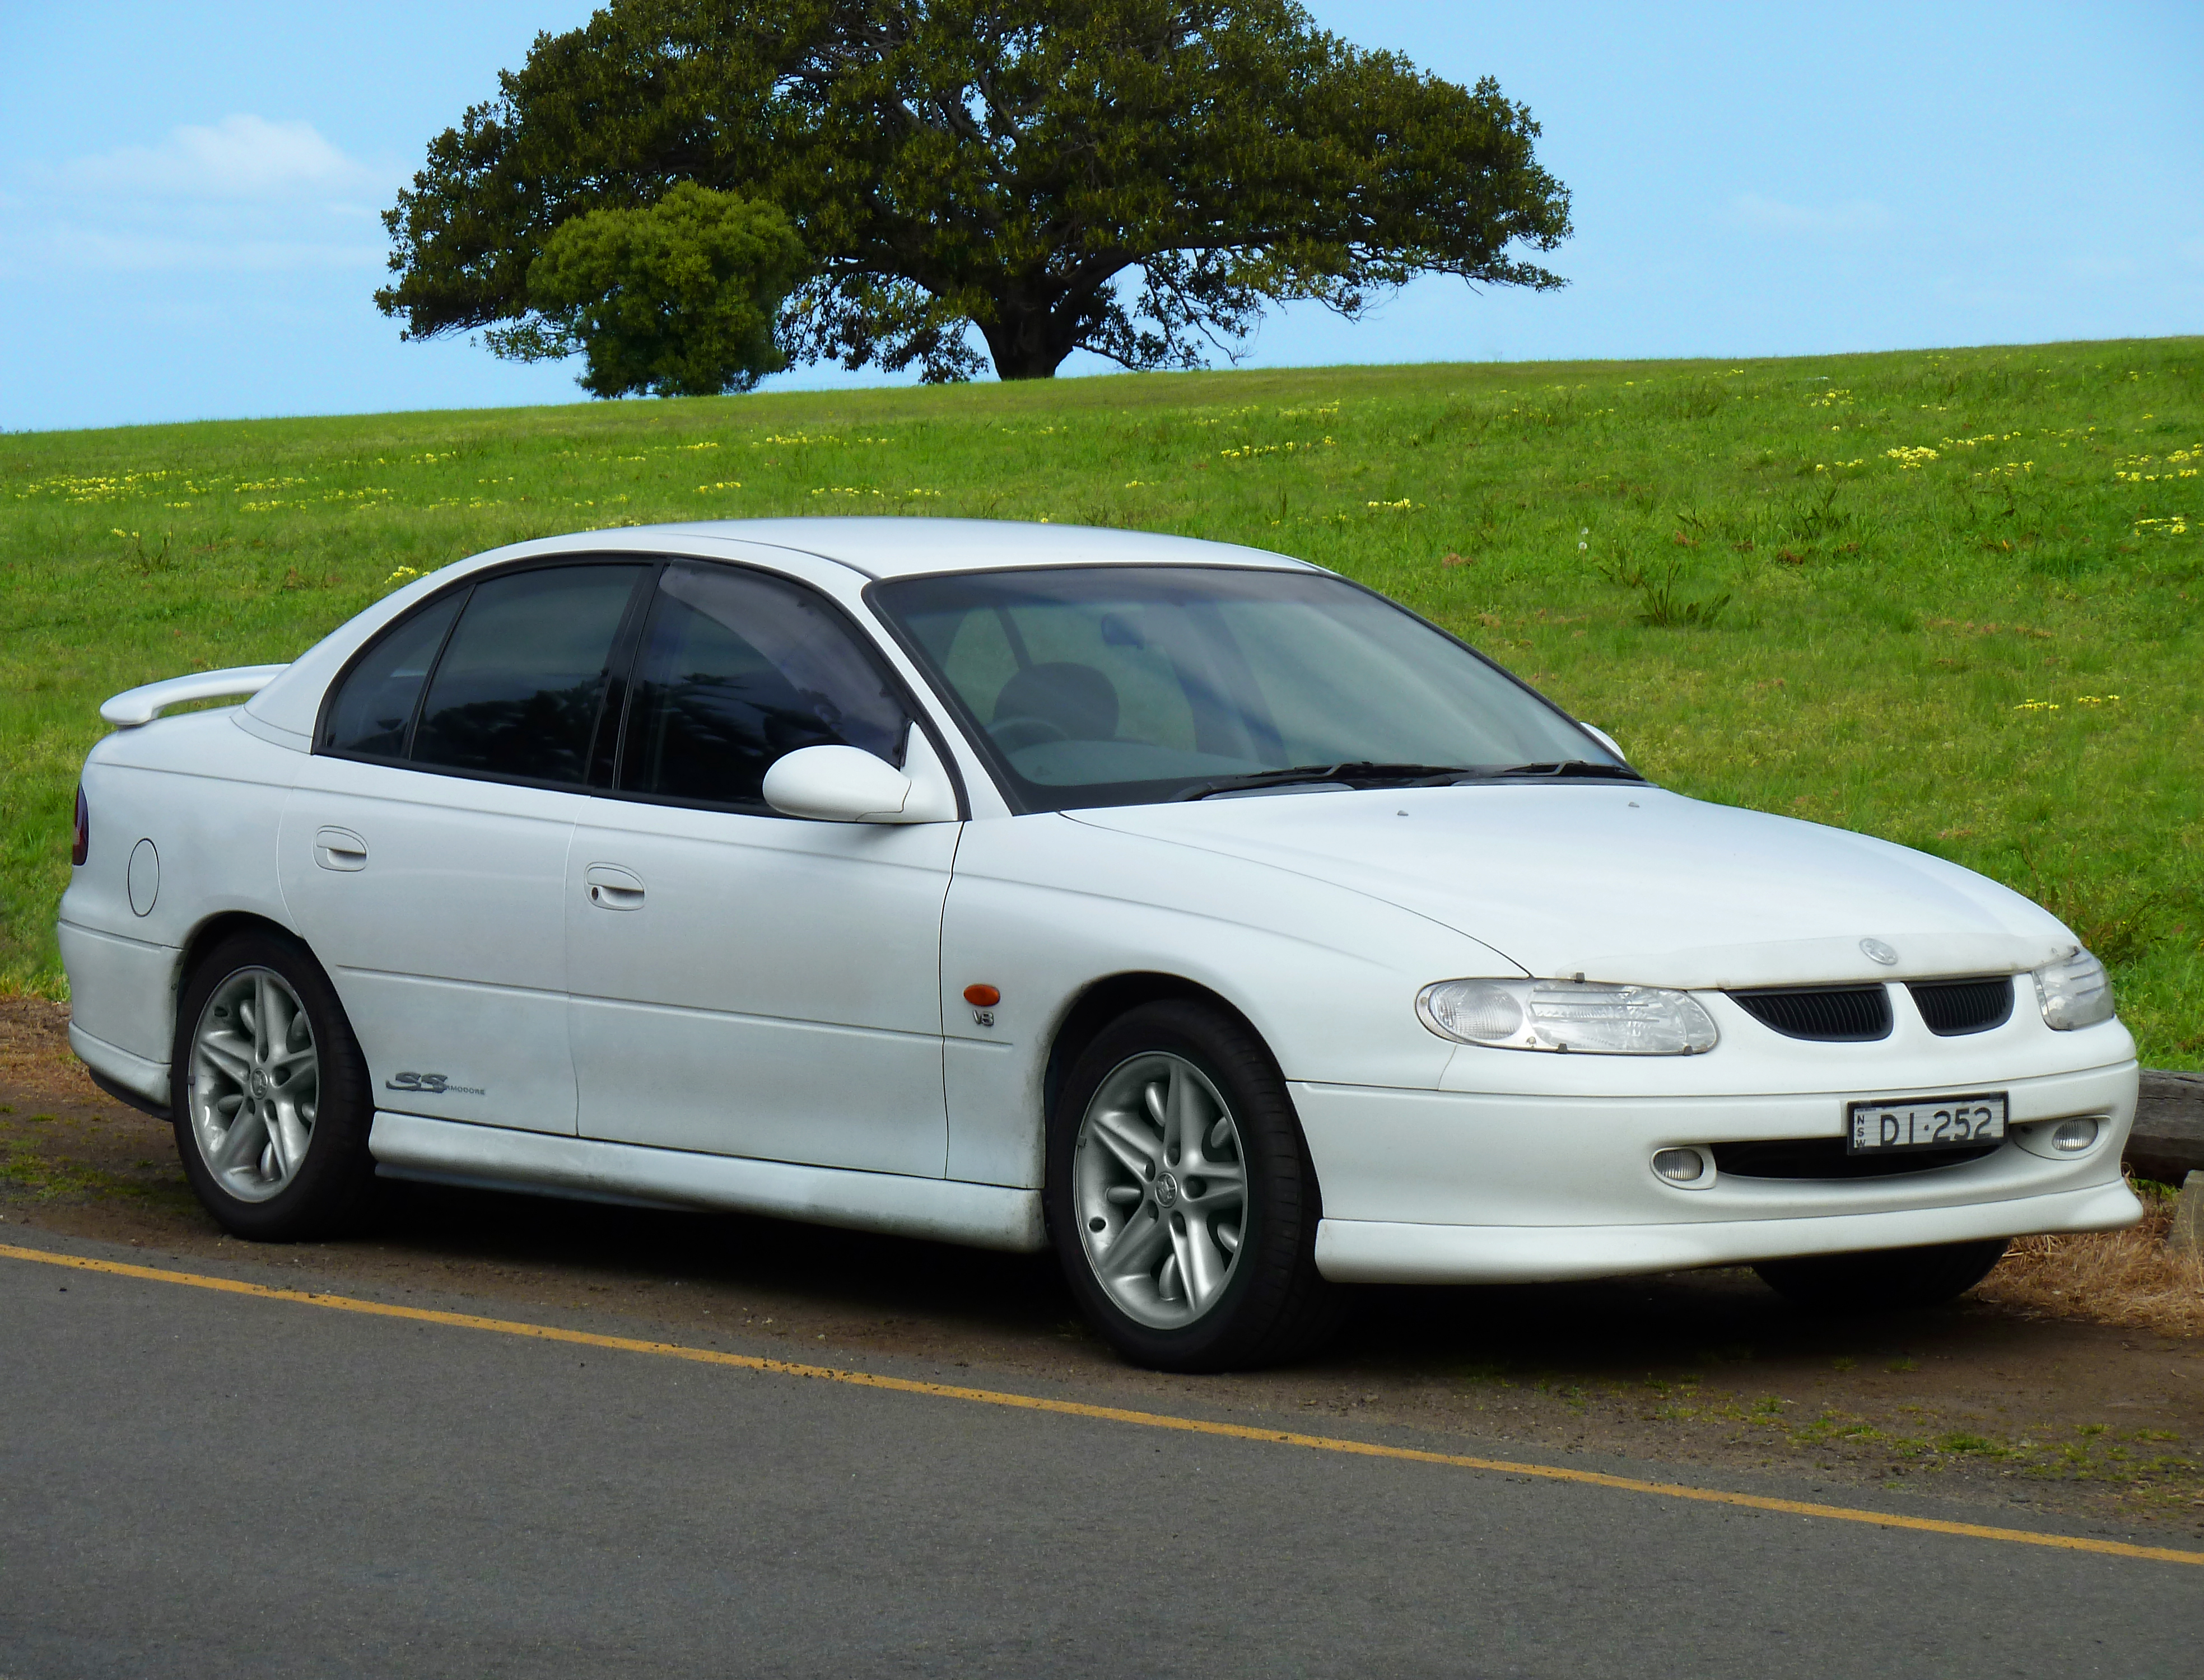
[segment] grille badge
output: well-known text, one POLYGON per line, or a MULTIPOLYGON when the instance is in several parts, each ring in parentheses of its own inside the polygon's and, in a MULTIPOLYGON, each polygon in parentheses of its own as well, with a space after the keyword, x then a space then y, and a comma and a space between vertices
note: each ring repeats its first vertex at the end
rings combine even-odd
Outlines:
POLYGON ((1873 961, 1886 967, 1895 965, 1899 961, 1899 954, 1895 949, 1883 941, 1869 937, 1859 941, 1860 950, 1873 961))

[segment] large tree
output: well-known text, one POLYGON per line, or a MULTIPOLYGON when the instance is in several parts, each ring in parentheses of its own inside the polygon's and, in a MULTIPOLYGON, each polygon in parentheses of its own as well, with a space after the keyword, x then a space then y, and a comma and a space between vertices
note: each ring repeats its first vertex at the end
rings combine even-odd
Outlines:
POLYGON ((1567 191, 1535 161, 1536 122, 1489 79, 1466 89, 1321 31, 1289 0, 613 0, 579 30, 537 37, 525 64, 430 145, 428 163, 388 213, 394 281, 376 299, 414 338, 480 328, 501 354, 540 353, 547 341, 528 274, 557 228, 589 211, 649 207, 684 181, 778 207, 799 235, 810 262, 777 325, 781 353, 961 379, 983 365, 966 332, 976 327, 1002 378, 1047 377, 1076 348, 1139 369, 1198 366, 1245 336, 1268 303, 1313 299, 1350 317, 1419 273, 1545 289, 1563 282, 1510 250, 1550 251, 1569 233, 1567 191))

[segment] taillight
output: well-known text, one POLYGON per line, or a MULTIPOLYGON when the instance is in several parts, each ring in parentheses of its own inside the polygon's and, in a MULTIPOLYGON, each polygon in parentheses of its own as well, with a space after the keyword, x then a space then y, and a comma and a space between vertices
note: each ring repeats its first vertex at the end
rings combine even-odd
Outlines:
POLYGON ((83 789, 80 784, 76 791, 72 855, 73 866, 81 867, 86 862, 89 845, 89 829, 88 806, 83 789))

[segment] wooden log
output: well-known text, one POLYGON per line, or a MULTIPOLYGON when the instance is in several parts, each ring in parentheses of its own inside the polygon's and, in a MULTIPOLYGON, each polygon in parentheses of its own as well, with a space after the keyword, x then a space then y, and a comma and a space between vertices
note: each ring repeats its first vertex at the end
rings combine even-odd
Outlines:
POLYGON ((2166 1247, 2175 1254, 2204 1256, 2204 1171, 2197 1171, 2189 1174, 2177 1196, 2174 1218, 2166 1239, 2166 1247))
POLYGON ((2146 1069, 2141 1074, 2141 1091, 2136 1121, 2126 1147, 2125 1160, 2136 1175, 2176 1186, 2183 1183, 2189 1172, 2204 1170, 2204 1074, 2146 1069))

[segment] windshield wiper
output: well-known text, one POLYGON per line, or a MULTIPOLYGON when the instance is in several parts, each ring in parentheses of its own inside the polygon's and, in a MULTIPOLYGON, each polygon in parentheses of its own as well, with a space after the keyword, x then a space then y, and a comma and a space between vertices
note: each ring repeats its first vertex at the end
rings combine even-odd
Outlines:
POLYGON ((1309 765, 1229 778, 1214 778, 1193 784, 1176 796, 1182 801, 1199 801, 1218 794, 1304 785, 1336 784, 1352 789, 1448 785, 1516 778, 1608 778, 1644 782, 1644 777, 1628 766, 1578 760, 1496 766, 1464 766, 1353 761, 1321 766, 1309 765))
POLYGON ((1642 782, 1645 779, 1640 773, 1624 766, 1577 760, 1532 763, 1475 772, 1479 779, 1536 776, 1560 778, 1603 778, 1642 782))
POLYGON ((1339 784, 1353 788, 1418 785, 1441 785, 1477 772, 1463 766, 1348 761, 1321 766, 1303 766, 1229 778, 1214 778, 1193 784, 1176 796, 1182 801, 1197 801, 1220 793, 1306 784, 1339 784))

